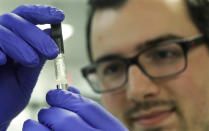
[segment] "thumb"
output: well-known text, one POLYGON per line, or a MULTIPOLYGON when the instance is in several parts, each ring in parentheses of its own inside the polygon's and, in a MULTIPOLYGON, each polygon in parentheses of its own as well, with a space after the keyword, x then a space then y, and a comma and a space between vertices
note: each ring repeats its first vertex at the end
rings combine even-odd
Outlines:
POLYGON ((58 107, 66 109, 76 113, 80 116, 86 121, 90 124, 97 129, 99 129, 107 131, 127 131, 127 130, 120 122, 120 121, 108 112, 100 105, 92 100, 84 97, 79 94, 76 94, 68 91, 62 90, 53 90, 49 92, 48 91, 46 99, 49 105, 58 107))
POLYGON ((76 94, 81 94, 79 90, 72 86, 71 85, 68 89, 68 91, 72 92, 76 94))
POLYGON ((27 120, 26 122, 25 120, 23 127, 23 131, 52 131, 46 127, 38 122, 31 120, 27 120))

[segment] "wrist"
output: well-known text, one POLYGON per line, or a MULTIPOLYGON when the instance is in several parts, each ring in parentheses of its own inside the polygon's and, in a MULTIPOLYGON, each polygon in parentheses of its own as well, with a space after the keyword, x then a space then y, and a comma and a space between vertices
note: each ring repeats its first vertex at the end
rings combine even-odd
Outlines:
POLYGON ((1 131, 6 131, 6 130, 8 126, 5 127, 1 129, 0 130, 1 131))
POLYGON ((1 123, 0 126, 0 131, 6 131, 10 123, 11 122, 3 122, 5 123, 1 123))

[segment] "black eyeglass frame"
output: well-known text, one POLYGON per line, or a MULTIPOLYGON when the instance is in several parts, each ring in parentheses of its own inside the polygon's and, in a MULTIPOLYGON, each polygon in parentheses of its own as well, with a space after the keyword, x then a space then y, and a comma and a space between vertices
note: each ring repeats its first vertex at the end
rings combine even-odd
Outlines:
POLYGON ((115 59, 123 61, 126 65, 126 72, 132 64, 137 65, 143 73, 151 79, 161 79, 170 77, 175 76, 183 72, 184 72, 187 67, 188 64, 187 55, 188 52, 191 48, 196 47, 204 43, 205 41, 205 37, 201 34, 187 39, 172 41, 179 45, 183 49, 185 60, 185 65, 183 69, 182 70, 175 73, 159 77, 154 77, 149 74, 139 62, 138 59, 139 56, 151 48, 153 48, 158 45, 154 45, 150 47, 144 49, 138 53, 134 57, 128 58, 123 58, 119 56, 107 57, 100 59, 81 69, 81 72, 83 76, 87 81, 92 88, 96 93, 106 93, 114 91, 119 89, 123 87, 128 80, 128 77, 127 74, 125 79, 126 79, 122 85, 121 83, 121 86, 111 89, 103 90, 98 90, 94 87, 93 86, 88 78, 88 74, 97 72, 97 67, 101 62, 110 61, 111 59, 115 59))

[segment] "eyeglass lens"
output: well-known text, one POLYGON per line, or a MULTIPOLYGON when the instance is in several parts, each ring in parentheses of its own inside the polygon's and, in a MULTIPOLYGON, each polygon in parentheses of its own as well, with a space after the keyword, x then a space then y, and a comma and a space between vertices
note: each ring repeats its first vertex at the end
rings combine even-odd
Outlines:
MULTIPOLYGON (((153 77, 161 77, 170 75, 181 71, 184 69, 186 62, 183 49, 182 48, 179 44, 173 43, 164 43, 145 50, 141 53, 139 54, 137 58, 138 62, 146 73, 150 76, 153 77)), ((107 90, 115 88, 117 88, 124 85, 126 82, 128 78, 127 68, 128 64, 124 60, 120 59, 114 59, 116 60, 112 60, 99 63, 97 67, 97 72, 94 73, 89 76, 92 85, 99 90, 107 90)))

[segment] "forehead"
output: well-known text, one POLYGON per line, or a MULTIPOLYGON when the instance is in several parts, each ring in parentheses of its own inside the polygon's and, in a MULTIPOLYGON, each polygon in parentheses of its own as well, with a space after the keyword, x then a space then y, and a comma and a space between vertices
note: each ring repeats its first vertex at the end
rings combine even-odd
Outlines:
POLYGON ((94 60, 105 55, 111 54, 128 55, 132 55, 137 45, 142 44, 146 41, 151 39, 156 38, 162 35, 170 34, 174 34, 179 35, 184 37, 191 36, 194 34, 197 34, 197 30, 191 21, 188 15, 186 7, 183 0, 129 0, 124 6, 118 9, 105 9, 97 11, 93 19, 92 26, 92 32, 91 36, 92 46, 92 52, 94 60))

